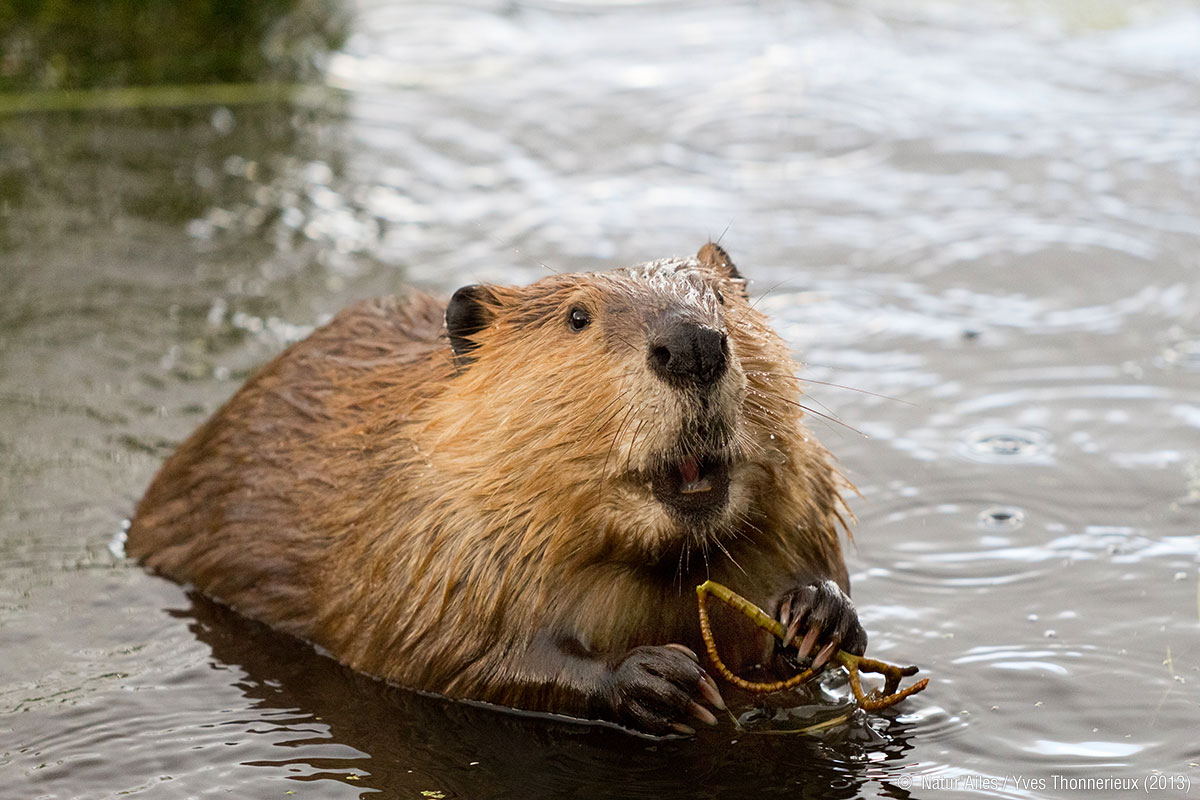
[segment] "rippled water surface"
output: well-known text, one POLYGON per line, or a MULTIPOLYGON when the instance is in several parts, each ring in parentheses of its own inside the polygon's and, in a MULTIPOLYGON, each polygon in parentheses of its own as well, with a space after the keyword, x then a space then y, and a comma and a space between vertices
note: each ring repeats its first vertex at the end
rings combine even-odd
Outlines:
MULTIPOLYGON (((265 69, 217 97, 92 86, 61 93, 43 75, 0 96, 0 795, 16 797, 438 797, 1054 797, 1183 796, 1200 788, 1200 10, 1192 3, 623 3, 404 3, 361 0, 332 44, 278 33, 322 27, 320 3, 283 4, 250 50, 306 46, 301 90, 265 69), (692 252, 719 236, 806 367, 815 429, 861 492, 850 561, 854 594, 877 657, 920 664, 932 686, 894 712, 802 736, 745 735, 726 725, 692 740, 649 743, 617 732, 506 714, 388 689, 125 562, 109 547, 159 463, 254 367, 352 299, 418 285, 444 292, 481 278, 519 283, 555 270, 597 268, 692 252)), ((26 75, 31 45, 19 34, 0 35, 0 76, 26 75)))

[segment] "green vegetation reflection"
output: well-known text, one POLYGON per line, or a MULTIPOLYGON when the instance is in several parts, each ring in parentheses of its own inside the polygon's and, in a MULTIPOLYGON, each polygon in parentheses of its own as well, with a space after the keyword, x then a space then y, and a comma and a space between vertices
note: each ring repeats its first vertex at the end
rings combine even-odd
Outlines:
POLYGON ((349 19, 334 0, 55 0, 8 0, 0 3, 0 93, 166 85, 273 83, 302 83, 318 79, 327 53, 342 46, 349 19))

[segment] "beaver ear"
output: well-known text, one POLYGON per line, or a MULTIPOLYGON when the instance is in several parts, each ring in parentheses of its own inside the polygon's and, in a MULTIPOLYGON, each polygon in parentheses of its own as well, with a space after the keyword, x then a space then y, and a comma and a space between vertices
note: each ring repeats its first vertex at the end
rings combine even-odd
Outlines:
POLYGON ((470 362, 470 352, 479 346, 470 338, 488 326, 493 318, 497 299, 490 287, 476 284, 462 287, 457 290, 449 301, 445 314, 445 323, 454 354, 462 360, 470 362))
POLYGON ((730 258, 724 249, 709 240, 699 251, 697 257, 701 264, 724 274, 729 278, 743 282, 742 291, 743 296, 748 296, 745 286, 745 279, 730 258))

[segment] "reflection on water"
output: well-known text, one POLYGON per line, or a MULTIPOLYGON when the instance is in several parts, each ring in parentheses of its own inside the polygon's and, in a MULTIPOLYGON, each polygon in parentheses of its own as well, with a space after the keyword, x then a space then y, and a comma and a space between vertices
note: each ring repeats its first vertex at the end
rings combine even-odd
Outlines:
POLYGON ((132 3, 121 0, 69 0, 44 4, 15 1, 0 7, 0 91, 176 84, 237 83, 254 80, 301 80, 319 77, 327 52, 342 43, 347 19, 332 0, 258 0, 252 3, 221 3, 210 0, 176 0, 170 3, 132 3))
POLYGON ((346 13, 321 0, 292 0, 218 12, 215 3, 176 4, 171 11, 97 2, 89 26, 62 27, 62 5, 0 7, 0 707, 0 769, 13 791, 30 796, 196 795, 219 787, 244 796, 588 796, 1079 797, 1055 778, 1200 777, 1194 731, 1200 671, 1197 499, 1200 495, 1200 262, 1200 14, 1193 4, 685 3, 424 4, 362 0, 346 13), (442 292, 476 280, 527 281, 553 270, 600 267, 689 251, 720 235, 805 365, 815 430, 860 490, 851 581, 876 657, 921 665, 932 687, 894 711, 807 736, 767 736, 721 728, 692 741, 659 742, 415 696, 344 671, 321 656, 122 563, 107 547, 159 462, 259 364, 353 298, 396 291, 411 282, 442 292), (308 83, 262 93, 247 84, 308 83))

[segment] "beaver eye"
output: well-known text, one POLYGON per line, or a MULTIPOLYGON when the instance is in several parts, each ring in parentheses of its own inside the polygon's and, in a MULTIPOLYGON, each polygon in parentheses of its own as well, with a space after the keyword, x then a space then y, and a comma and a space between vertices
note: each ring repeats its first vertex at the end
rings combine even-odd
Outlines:
POLYGON ((718 289, 714 289, 715 295, 718 301, 721 305, 725 305, 725 299, 723 293, 718 289))
POLYGON ((581 331, 589 325, 591 321, 591 315, 587 310, 580 307, 574 307, 569 311, 568 318, 568 323, 571 329, 575 332, 581 331))

